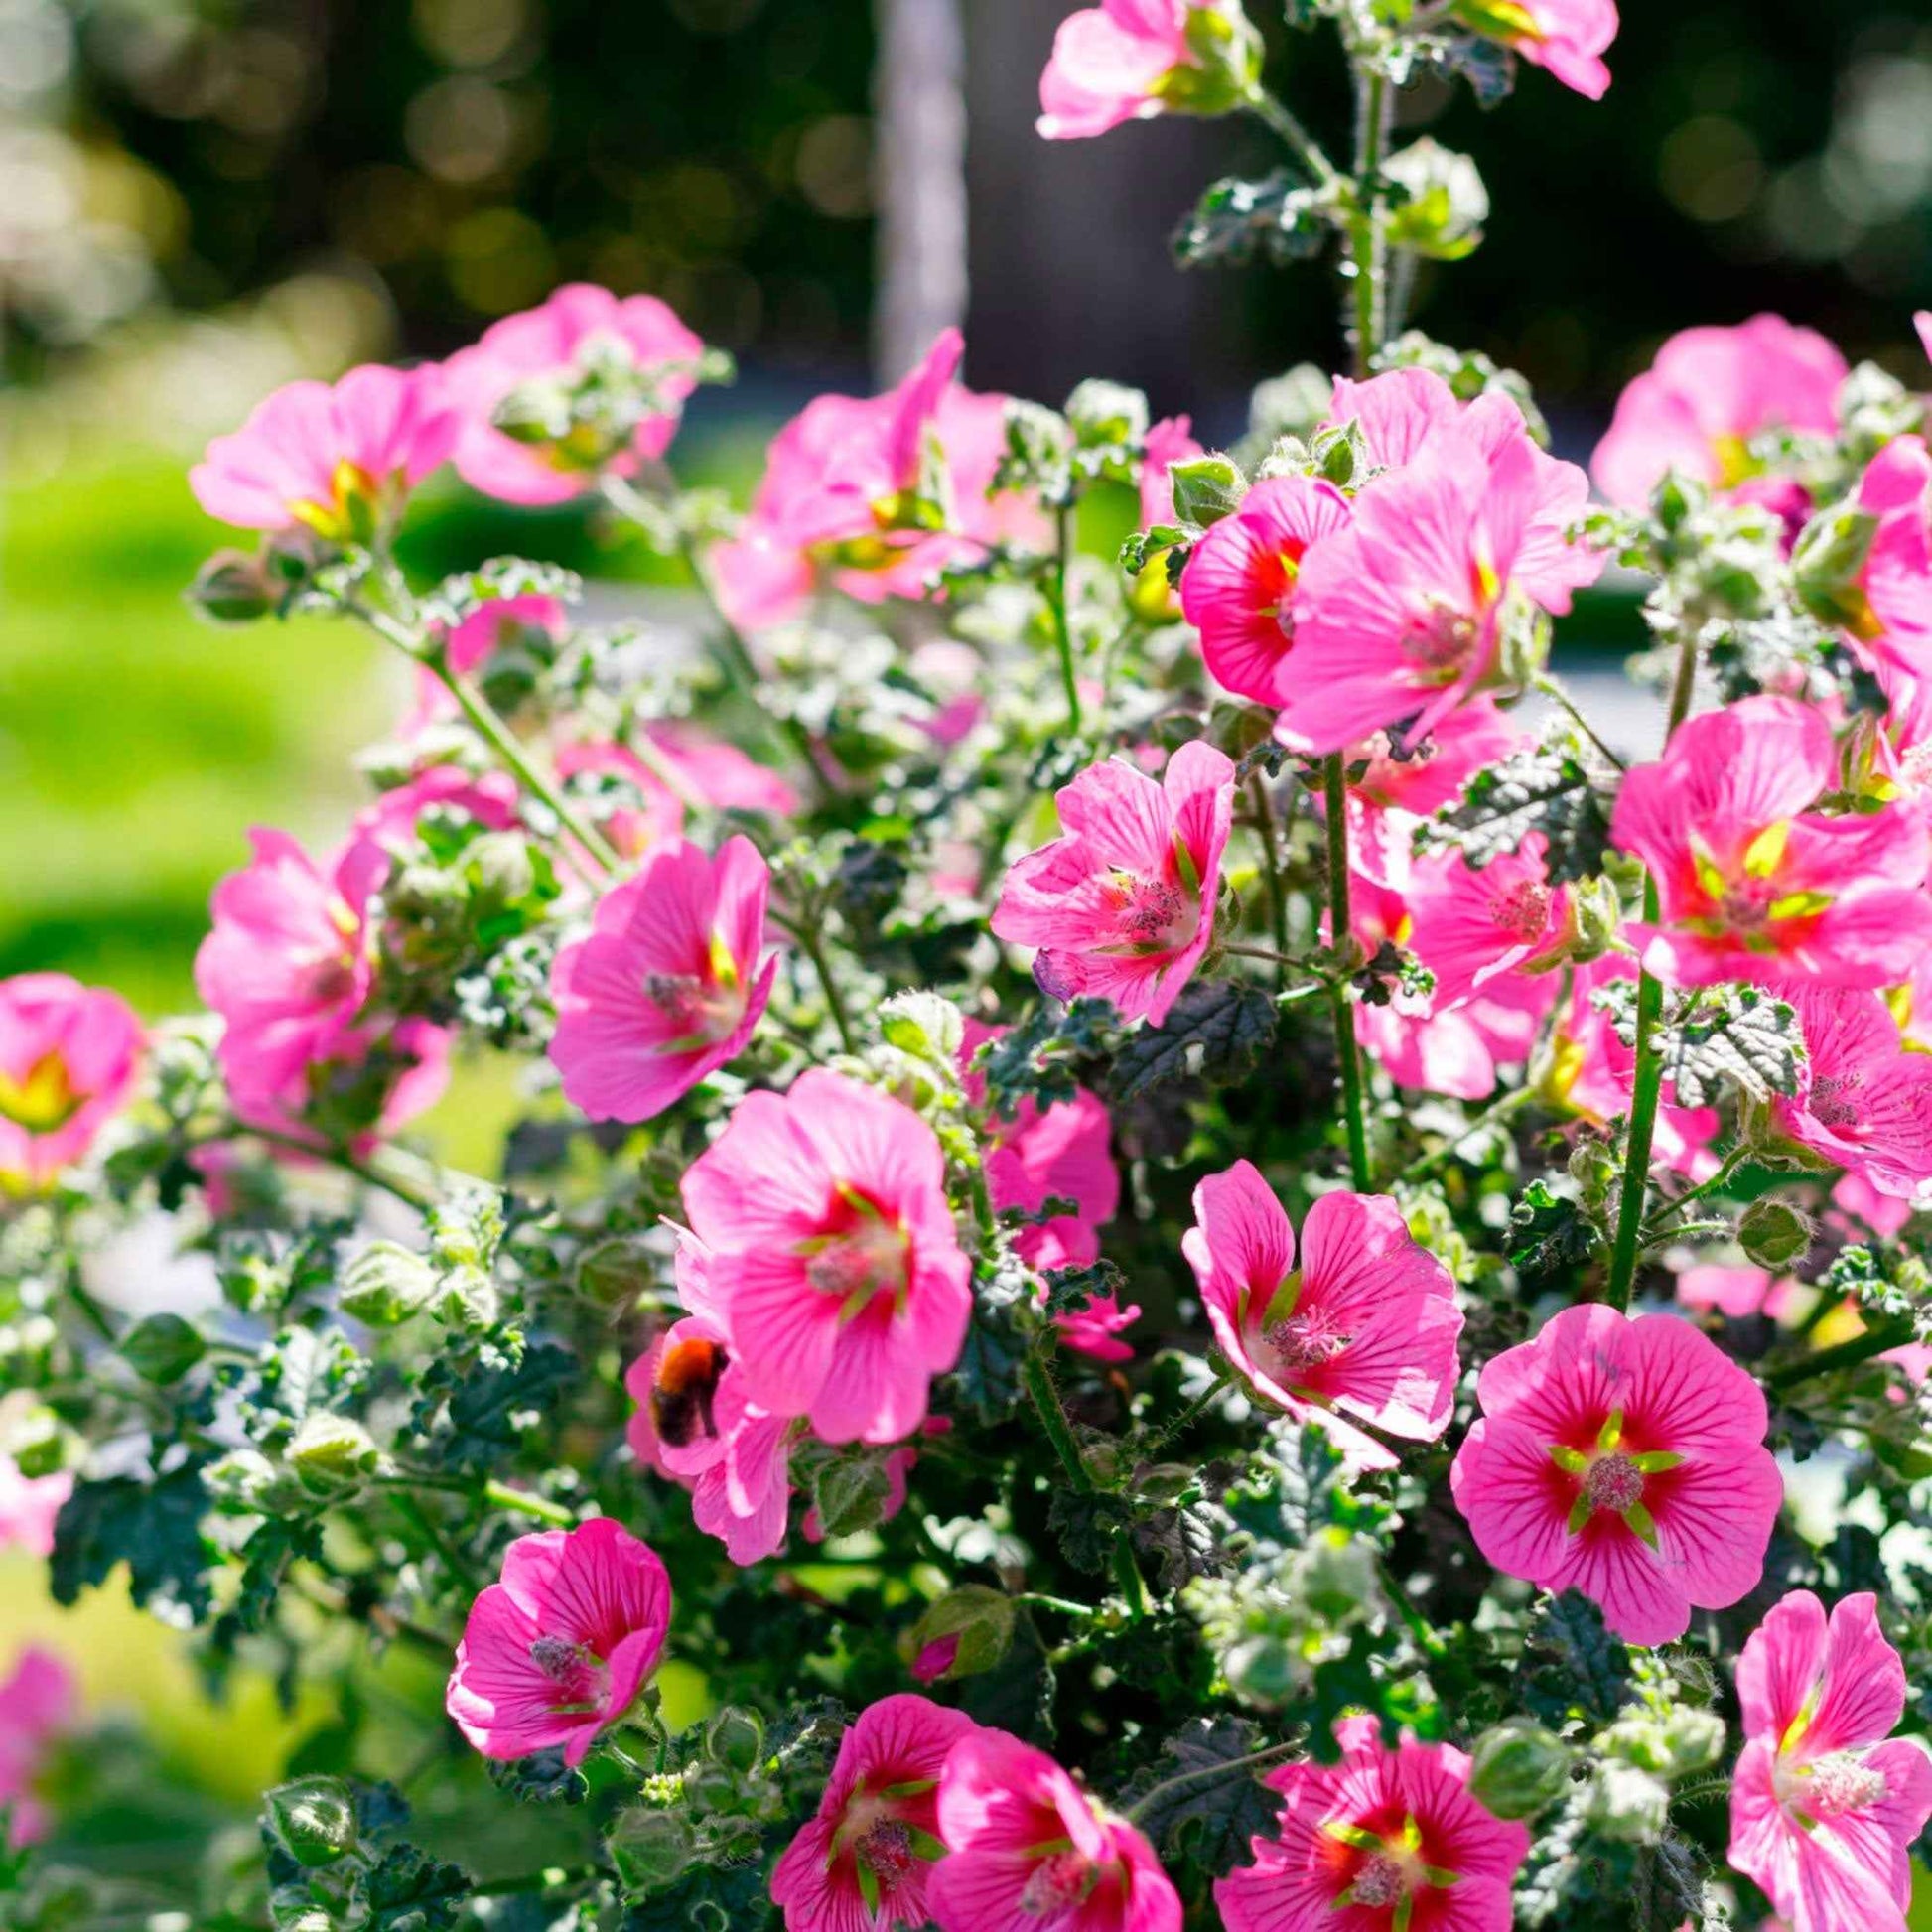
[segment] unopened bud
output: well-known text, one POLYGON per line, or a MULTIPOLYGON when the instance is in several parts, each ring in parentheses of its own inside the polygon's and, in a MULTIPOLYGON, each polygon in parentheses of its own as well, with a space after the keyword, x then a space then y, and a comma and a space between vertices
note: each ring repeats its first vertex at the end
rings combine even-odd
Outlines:
POLYGON ((1485 1731, 1471 1745, 1470 1794, 1497 1818, 1508 1820, 1528 1819, 1558 1798, 1568 1786, 1574 1758, 1571 1749, 1550 1730, 1528 1720, 1512 1719, 1485 1731))
POLYGON ((1800 1266, 1810 1250, 1816 1227, 1808 1215, 1786 1202, 1763 1197, 1750 1205, 1739 1223, 1738 1238, 1751 1262, 1776 1273, 1800 1266))
POLYGON ((707 1723, 705 1732, 705 1749, 712 1758, 736 1771, 747 1772, 756 1765, 763 1751, 764 1726, 758 1713, 742 1706, 726 1706, 714 1714, 707 1723))
POLYGON ((1205 529, 1237 509, 1248 485, 1239 466, 1222 453, 1208 453, 1174 463, 1170 470, 1176 515, 1186 522, 1205 529))
POLYGON ((913 1638, 922 1667, 939 1660, 934 1646, 956 1639, 937 1676, 954 1679, 989 1670, 1003 1659, 1012 1640, 1016 1612, 1012 1600, 1002 1592, 986 1586, 964 1585, 931 1604, 914 1629, 913 1638))
POLYGON ((353 1796, 346 1782, 334 1777, 316 1776, 296 1780, 270 1790, 264 1798, 265 1822, 279 1844, 298 1864, 313 1870, 333 1863, 354 1850, 357 1837, 353 1796))
POLYGON ((1134 444, 1145 436, 1150 420, 1149 402, 1144 392, 1108 381, 1095 379, 1081 382, 1067 399, 1064 414, 1078 441, 1084 445, 1134 444))

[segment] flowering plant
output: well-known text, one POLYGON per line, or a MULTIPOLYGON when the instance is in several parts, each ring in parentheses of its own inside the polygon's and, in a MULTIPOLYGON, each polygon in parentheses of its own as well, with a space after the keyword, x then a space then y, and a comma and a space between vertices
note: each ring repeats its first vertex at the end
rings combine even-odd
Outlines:
MULTIPOLYGON (((63 1602, 124 1575, 136 1601, 329 1707, 265 1799, 259 1844, 199 1860, 169 1923, 410 1932, 451 1927, 996 1932, 1600 1932, 1753 1925, 1900 1932, 1932 1800, 1926 1526, 1932 1104, 1932 473, 1923 396, 1775 318, 1678 337, 1628 391, 1589 480, 1556 455, 1518 377, 1399 328, 1405 261, 1467 252, 1481 218, 1473 167, 1427 141, 1393 147, 1394 97, 1426 71, 1503 92, 1519 56, 1592 99, 1608 85, 1611 0, 1296 1, 1291 20, 1334 22, 1360 84, 1355 155, 1341 168, 1263 85, 1262 40, 1231 0, 1110 0, 1065 22, 1041 87, 1044 135, 1079 139, 1161 112, 1257 114, 1285 143, 1280 174, 1211 188, 1179 238, 1192 261, 1341 252, 1352 369, 1268 384, 1238 448, 1209 453, 1133 391, 1089 381, 1056 410, 965 389, 953 334, 883 397, 823 397, 780 434, 747 511, 674 481, 681 407, 726 368, 659 302, 569 287, 444 364, 279 391, 194 473, 203 505, 259 540, 210 560, 193 595, 223 622, 318 611, 375 631, 410 663, 409 707, 365 759, 372 799, 327 851, 267 828, 213 895, 197 1017, 144 1030, 117 997, 45 974, 0 983, 0 1536, 46 1556, 63 1602), (663 626, 588 621, 569 572, 506 558, 425 585, 396 550, 416 484, 442 463, 511 504, 587 502, 691 579, 701 650, 663 626), (1658 742, 1616 746, 1548 667, 1553 626, 1611 564, 1647 576, 1658 742), (130 1312, 102 1287, 94 1252, 154 1215, 219 1288, 199 1307, 130 1312), (452 1077, 504 1124, 489 1175, 453 1172, 410 1136, 452 1077)), ((86 1801, 85 1720, 60 1658, 32 1652, 0 1684, 1 1920, 27 1932, 149 1908, 62 1861, 61 1806, 86 1801)))

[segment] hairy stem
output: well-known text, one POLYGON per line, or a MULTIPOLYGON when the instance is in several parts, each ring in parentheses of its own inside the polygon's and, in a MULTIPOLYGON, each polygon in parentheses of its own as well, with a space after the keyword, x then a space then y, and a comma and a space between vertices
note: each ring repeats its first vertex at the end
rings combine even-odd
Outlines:
POLYGON ((513 1488, 492 1478, 484 1483, 483 1493, 485 1500, 499 1508, 531 1516, 559 1527, 570 1528, 577 1526, 578 1517, 572 1510, 531 1493, 513 1488))
POLYGON ((1379 176, 1390 130, 1392 97, 1386 75, 1358 69, 1354 175, 1360 209, 1350 228, 1351 309, 1350 336, 1356 377, 1367 377, 1387 333, 1388 244, 1386 212, 1381 199, 1379 176))
POLYGON ((804 925, 773 914, 771 919, 792 937, 813 967, 825 996, 827 1007, 846 1052, 857 1054, 857 1038, 836 981, 832 973, 820 938, 804 925))
POLYGON ((1072 527, 1074 508, 1071 503, 1057 506, 1055 514, 1055 551, 1047 598, 1053 621, 1068 714, 1068 732, 1076 737, 1082 729, 1082 714, 1067 598, 1067 576, 1073 534, 1072 527))
POLYGON ((1249 778, 1249 791, 1263 853, 1263 878, 1269 908, 1271 929, 1276 947, 1282 956, 1284 972, 1289 952, 1288 904, 1281 878, 1276 821, 1272 802, 1265 780, 1257 771, 1249 778))
POLYGON ((1317 186, 1327 187, 1337 179, 1335 166, 1285 103, 1258 86, 1247 102, 1248 108, 1272 130, 1289 149, 1304 170, 1317 186))
POLYGON ((1022 1368, 1022 1378, 1032 1403, 1054 1449, 1075 1489, 1084 1492, 1091 1490, 1092 1483, 1081 1456, 1046 1361, 1041 1353, 1034 1350, 1026 1356, 1022 1368))
POLYGON ((1860 1365, 1894 1348, 1910 1344, 1918 1338, 1915 1324, 1909 1317, 1896 1316, 1874 1323, 1862 1334, 1766 1374, 1764 1380, 1771 1388, 1782 1391, 1818 1376, 1860 1365))
MULTIPOLYGON (((1368 1191, 1372 1179, 1366 1131, 1363 1075, 1346 981, 1338 980, 1330 988, 1352 1182, 1356 1192, 1368 1191)), ((1330 944, 1340 956, 1352 941, 1345 777, 1342 753, 1329 754, 1324 763, 1324 785, 1330 916, 1330 944)))

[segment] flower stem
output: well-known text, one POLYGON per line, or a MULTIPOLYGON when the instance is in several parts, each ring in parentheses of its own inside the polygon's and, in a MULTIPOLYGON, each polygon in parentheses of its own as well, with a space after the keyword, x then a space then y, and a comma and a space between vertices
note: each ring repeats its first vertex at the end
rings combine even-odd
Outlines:
POLYGON ((1352 319, 1350 331, 1356 377, 1370 375, 1373 357, 1382 346, 1387 325, 1388 244, 1386 214, 1381 199, 1378 179, 1389 134, 1392 100, 1386 74, 1358 69, 1354 177, 1359 212, 1352 221, 1350 236, 1352 319))
POLYGON ((1911 1318, 1899 1315, 1874 1324, 1856 1337, 1770 1372, 1763 1378, 1769 1387, 1782 1391, 1814 1377, 1861 1364, 1890 1350, 1916 1341, 1917 1329, 1911 1318))
POLYGON ((1316 185, 1326 187, 1336 181, 1336 170, 1323 151, 1289 108, 1272 94, 1257 86, 1246 103, 1250 110, 1278 136, 1316 185))
POLYGON ((1289 951, 1288 907, 1281 878, 1275 813, 1266 783, 1257 771, 1249 778, 1249 790, 1264 856, 1264 884, 1269 905, 1271 929, 1276 946, 1286 966, 1289 951))
POLYGON ((828 1009, 846 1053, 857 1054, 857 1039, 835 979, 832 975, 819 937, 805 926, 774 915, 772 920, 792 936, 813 967, 825 996, 828 1009))
POLYGON ((1112 1554, 1113 1569, 1127 1606, 1130 1621, 1139 1622, 1150 1614, 1152 1606, 1146 1583, 1139 1566, 1127 1531, 1124 1526, 1115 1537, 1112 1554))
POLYGON ((579 1523, 576 1513, 561 1505, 527 1492, 512 1488, 492 1478, 484 1484, 483 1493, 485 1500, 500 1508, 528 1515, 562 1528, 573 1528, 579 1523))
POLYGON ((1056 1453, 1075 1489, 1084 1492, 1091 1490, 1092 1485, 1044 1357, 1036 1350, 1026 1355, 1022 1368, 1022 1379, 1035 1409, 1056 1453))
POLYGON ((1725 1157, 1718 1170, 1705 1180, 1664 1204, 1643 1224, 1646 1239, 1654 1237, 1663 1230, 1667 1222, 1693 1203, 1718 1191, 1727 1182, 1747 1159, 1749 1149, 1740 1145, 1725 1157))
POLYGON ((1064 690, 1067 702, 1069 735, 1078 737, 1082 728, 1082 715, 1067 599, 1067 578, 1072 539, 1073 504, 1058 505, 1055 515, 1055 552, 1047 599, 1053 621, 1064 690))
POLYGON ((1230 1368, 1223 1366, 1206 1389, 1189 1403, 1160 1434, 1156 1441, 1162 1447, 1175 1439, 1191 1426, 1236 1379, 1234 1371, 1230 1368))
POLYGON ((1304 1747, 1298 1743, 1288 1743, 1265 1748, 1241 1757, 1218 1762, 1175 1775, 1155 1785, 1137 1801, 1127 1814, 1130 1822, 1139 1821, 1154 1805, 1156 1800, 1176 1790, 1266 1768, 1281 1763, 1298 1754, 1304 1747))
MULTIPOLYGON (((1352 1180, 1356 1192, 1368 1191, 1372 1178, 1367 1141, 1362 1070, 1346 981, 1337 979, 1330 988, 1352 1180)), ((1324 764, 1324 783, 1330 914, 1330 945, 1341 956, 1352 940, 1345 780, 1342 753, 1329 754, 1324 764)))

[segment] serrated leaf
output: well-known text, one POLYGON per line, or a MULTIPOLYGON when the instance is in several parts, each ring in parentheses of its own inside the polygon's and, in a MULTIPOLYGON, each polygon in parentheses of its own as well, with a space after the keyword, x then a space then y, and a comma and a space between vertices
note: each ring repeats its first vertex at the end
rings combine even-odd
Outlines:
POLYGON ((485 1768, 492 1784, 521 1804, 582 1804, 590 1789, 582 1773, 565 1763, 561 1747, 553 1747, 512 1760, 485 1760, 485 1768))
POLYGON ((208 1505, 198 1460, 149 1481, 130 1476, 78 1481, 58 1516, 50 1570, 50 1590, 57 1602, 72 1605, 83 1588, 102 1584, 118 1563, 127 1563, 130 1595, 138 1605, 181 1608, 200 1622, 212 1603, 207 1574, 215 1554, 200 1528, 208 1505))
POLYGON ((1174 235, 1173 247, 1176 261, 1184 267, 1244 265, 1258 258, 1277 264, 1305 259, 1319 252, 1332 232, 1334 204, 1331 191, 1304 185, 1283 169, 1258 180, 1226 178, 1211 184, 1174 235))
POLYGON ((1533 1281, 1584 1265, 1602 1240, 1600 1231, 1575 1200, 1557 1194, 1541 1179, 1531 1182, 1511 1211, 1511 1230, 1507 1258, 1527 1279, 1533 1281))
POLYGON ((1237 1762, 1265 1747, 1258 1725, 1246 1719, 1220 1716, 1196 1718, 1164 1743, 1164 1757, 1123 1793, 1123 1809, 1134 1808, 1138 1826, 1170 1860, 1190 1860, 1218 1878, 1249 1856, 1251 1839, 1273 1837, 1282 1800, 1261 1781, 1263 1773, 1237 1762))
POLYGON ((527 1349, 515 1364, 476 1369, 456 1380, 449 1394, 443 1430, 431 1432, 447 1466, 460 1470, 490 1470, 513 1455, 525 1431, 554 1404, 562 1391, 579 1381, 581 1370, 576 1357, 568 1350, 547 1342, 527 1349))
POLYGON ((1600 873, 1608 840, 1613 799, 1574 742, 1565 737, 1515 753, 1499 764, 1477 771, 1458 800, 1417 829, 1418 848, 1458 850, 1471 868, 1480 869, 1502 855, 1515 853, 1530 834, 1541 833, 1546 841, 1545 862, 1552 883, 1565 883, 1600 873))
POLYGON ((1194 1578, 1214 1575, 1227 1567, 1226 1544, 1230 1525, 1228 1517, 1214 1503, 1204 1500, 1154 1510, 1133 1526, 1132 1539, 1135 1550, 1158 1564, 1158 1585, 1164 1592, 1173 1592, 1194 1578))
POLYGON ((1760 1103, 1774 1095, 1795 1096, 1806 1062, 1805 1043, 1797 1014, 1790 1005, 1757 986, 1740 984, 1703 989, 1687 1003, 1680 1018, 1664 1027, 1659 1041, 1666 1083, 1674 1087, 1677 1103, 1691 1108, 1715 1104, 1727 1086, 1760 1103))
POLYGON ((1540 1605, 1530 1622, 1517 1679, 1526 1710, 1556 1729, 1576 1714, 1598 1726, 1608 1724, 1631 1695, 1629 1654, 1624 1644, 1606 1630, 1600 1608, 1574 1587, 1540 1605))
POLYGON ((371 1932, 448 1932, 457 1925, 473 1886, 462 1867, 439 1861, 415 1846, 401 1845, 392 1847, 368 1874, 362 1888, 367 1917, 360 1921, 371 1932))
POLYGON ((1275 1037, 1278 1011, 1266 992, 1236 981, 1195 981, 1181 992, 1161 1027, 1145 1029, 1124 1041, 1114 1060, 1111 1083, 1116 1099, 1125 1102, 1169 1080, 1189 1077, 1226 1085, 1241 1077, 1275 1037))

